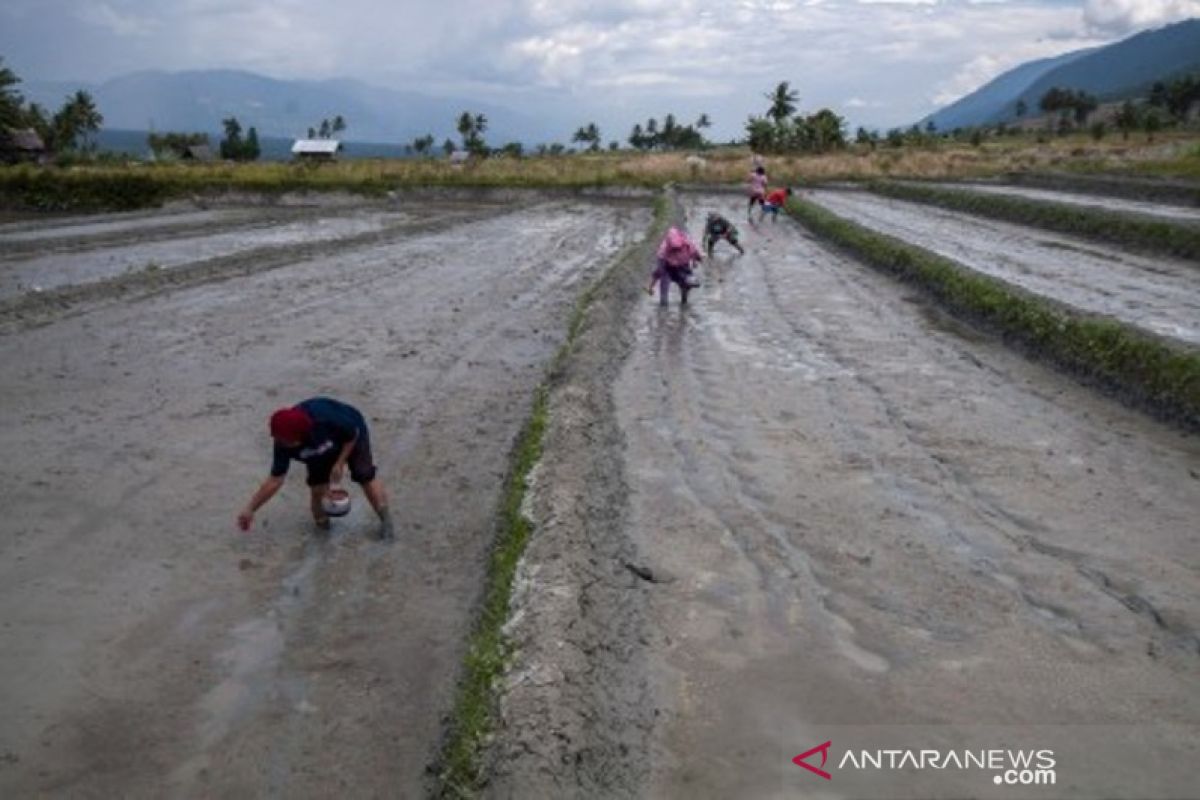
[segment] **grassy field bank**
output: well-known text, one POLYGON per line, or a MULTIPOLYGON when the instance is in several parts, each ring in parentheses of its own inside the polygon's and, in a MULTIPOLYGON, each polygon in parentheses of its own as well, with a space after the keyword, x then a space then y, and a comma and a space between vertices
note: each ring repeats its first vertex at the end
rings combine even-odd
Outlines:
MULTIPOLYGON (((635 258, 640 247, 633 245, 616 259, 606 274, 580 296, 571 316, 566 339, 535 392, 531 413, 511 453, 509 470, 498 512, 497 531, 477 623, 470 637, 464 669, 441 756, 437 795, 454 798, 476 796, 480 781, 480 754, 492 729, 495 710, 495 684, 505 668, 510 651, 502 630, 507 619, 517 568, 532 531, 530 522, 522 512, 531 471, 540 459, 544 434, 548 423, 550 391, 562 378, 566 365, 582 333, 590 306, 609 281, 635 258)), ((665 232, 671 205, 664 195, 656 200, 654 219, 645 239, 654 241, 665 232)))
MULTIPOLYGON (((169 199, 229 191, 275 194, 297 191, 347 191, 378 196, 396 188, 444 186, 566 188, 617 186, 657 187, 669 182, 688 182, 741 184, 749 173, 750 153, 745 147, 717 147, 693 156, 683 152, 639 153, 624 151, 516 158, 495 157, 454 167, 442 159, 360 160, 311 165, 278 163, 146 164, 138 162, 57 167, 0 167, 0 208, 51 211, 120 210, 156 206, 169 199)), ((1027 136, 988 140, 978 146, 945 140, 931 145, 895 148, 858 145, 825 155, 766 155, 771 185, 796 185, 895 178, 940 179, 997 177, 1010 173, 1068 171, 1082 174, 1163 175, 1200 180, 1200 134, 1191 133, 1151 142, 1110 139, 1097 142, 1081 136, 1056 138, 1042 144, 1027 136)))

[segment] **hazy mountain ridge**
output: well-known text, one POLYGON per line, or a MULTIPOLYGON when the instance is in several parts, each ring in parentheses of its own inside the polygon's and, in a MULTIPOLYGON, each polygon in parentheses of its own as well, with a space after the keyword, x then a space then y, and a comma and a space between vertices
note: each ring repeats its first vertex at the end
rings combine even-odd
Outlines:
POLYGON ((938 130, 947 130, 979 124, 983 120, 989 120, 1013 107, 1019 94, 1044 75, 1062 65, 1085 55, 1091 50, 1081 50, 1058 56, 1025 63, 1002 74, 979 89, 921 120, 921 127, 932 119, 938 130))
POLYGON ((1058 87, 1086 91, 1102 100, 1118 100, 1142 94, 1154 81, 1167 79, 1192 72, 1200 72, 1200 19, 1191 19, 1153 30, 1140 32, 1118 42, 1101 47, 1071 52, 1054 58, 1028 62, 1002 74, 979 89, 921 120, 921 126, 932 120, 939 130, 990 124, 1014 120, 1017 101, 1025 101, 1028 116, 1039 114, 1038 103, 1049 88, 1058 87))
POLYGON ((516 140, 531 144, 547 140, 546 124, 499 105, 378 87, 351 79, 316 81, 280 80, 237 70, 205 70, 172 73, 155 71, 133 73, 97 84, 27 81, 18 87, 26 99, 55 110, 66 96, 81 88, 91 92, 104 119, 105 128, 221 132, 221 119, 235 116, 245 129, 254 125, 261 136, 300 137, 322 120, 341 114, 348 123, 345 139, 405 143, 431 132, 439 145, 446 136, 458 140, 454 122, 462 111, 485 114, 490 122, 485 137, 495 145, 516 140))

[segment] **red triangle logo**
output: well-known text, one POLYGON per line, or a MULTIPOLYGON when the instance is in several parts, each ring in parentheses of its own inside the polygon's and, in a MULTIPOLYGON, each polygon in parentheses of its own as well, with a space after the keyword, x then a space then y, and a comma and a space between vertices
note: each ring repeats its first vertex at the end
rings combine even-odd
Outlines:
POLYGON ((827 780, 831 780, 831 774, 806 762, 806 759, 819 752, 821 753, 821 767, 825 766, 831 742, 830 740, 799 755, 792 759, 793 763, 808 770, 821 777, 827 780))

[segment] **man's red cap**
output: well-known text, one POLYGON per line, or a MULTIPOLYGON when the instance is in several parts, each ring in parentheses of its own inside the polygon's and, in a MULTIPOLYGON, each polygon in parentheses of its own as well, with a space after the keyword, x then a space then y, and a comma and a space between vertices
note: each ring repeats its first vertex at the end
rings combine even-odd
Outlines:
POLYGON ((272 437, 281 441, 294 442, 303 441, 311 430, 313 422, 305 411, 298 407, 278 409, 270 418, 270 429, 272 437))

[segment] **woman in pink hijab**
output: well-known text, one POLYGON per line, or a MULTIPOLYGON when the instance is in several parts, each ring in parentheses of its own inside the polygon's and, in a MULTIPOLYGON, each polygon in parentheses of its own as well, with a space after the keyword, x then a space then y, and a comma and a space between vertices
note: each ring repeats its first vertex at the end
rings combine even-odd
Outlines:
POLYGON ((665 307, 668 303, 669 287, 671 282, 678 284, 682 295, 681 303, 686 305, 689 290, 696 285, 692 272, 693 265, 703 260, 701 252, 685 233, 677 227, 670 227, 657 251, 657 264, 646 292, 652 295, 655 283, 659 284, 660 304, 665 307))

